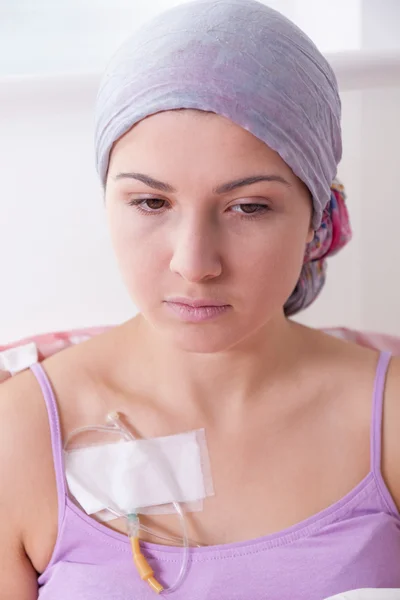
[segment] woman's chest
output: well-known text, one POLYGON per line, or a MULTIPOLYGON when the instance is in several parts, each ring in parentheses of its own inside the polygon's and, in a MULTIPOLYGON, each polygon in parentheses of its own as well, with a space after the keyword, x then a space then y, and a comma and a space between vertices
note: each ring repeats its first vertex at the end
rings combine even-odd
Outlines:
MULTIPOLYGON (((169 421, 166 415, 137 406, 134 415, 128 415, 130 421, 139 432, 152 431, 150 424, 158 416, 157 422, 165 423, 165 428, 159 428, 161 433, 204 427, 215 495, 205 499, 202 510, 187 513, 189 536, 196 544, 203 546, 241 542, 280 532, 305 520, 332 505, 354 488, 367 475, 369 468, 369 431, 355 440, 332 424, 325 411, 311 409, 301 412, 302 418, 293 417, 272 419, 266 410, 261 410, 256 415, 230 427, 196 421, 182 421, 181 425, 169 421)), ((162 537, 155 537, 146 531, 141 533, 141 539, 171 545, 181 535, 179 519, 174 515, 141 516, 142 523, 162 537)), ((53 475, 50 471, 47 486, 53 491, 54 510, 47 509, 43 518, 51 525, 44 528, 52 533, 43 556, 49 555, 49 549, 53 547, 57 521, 57 509, 53 475)), ((114 519, 106 526, 122 533, 126 532, 125 519, 114 519)), ((93 422, 98 422, 102 413, 97 407, 93 412, 93 422)), ((109 394, 107 404, 114 406, 113 398, 109 394)), ((97 396, 93 395, 93 406, 98 405, 97 396)), ((60 394, 60 409, 65 405, 60 394)))
MULTIPOLYGON (((333 505, 357 486, 369 472, 368 442, 365 446, 365 456, 357 452, 353 456, 349 450, 351 444, 340 453, 334 444, 330 445, 328 435, 310 428, 307 435, 299 430, 293 432, 294 426, 271 428, 253 427, 248 434, 220 436, 211 431, 207 441, 214 495, 204 499, 202 510, 186 513, 190 539, 202 546, 240 542, 276 533, 300 523, 333 505)), ((161 515, 141 515, 141 521, 145 526, 165 537, 180 538, 180 521, 175 514, 161 515)), ((126 527, 123 519, 110 521, 109 527, 124 533, 126 527)), ((142 539, 157 542, 161 540, 146 532, 142 532, 142 539)))

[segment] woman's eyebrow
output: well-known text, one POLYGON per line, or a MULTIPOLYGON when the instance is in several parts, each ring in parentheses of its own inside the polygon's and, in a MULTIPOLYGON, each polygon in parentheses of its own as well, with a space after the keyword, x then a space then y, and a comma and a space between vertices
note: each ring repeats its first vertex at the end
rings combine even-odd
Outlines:
MULTIPOLYGON (((271 174, 267 175, 255 175, 225 183, 213 189, 212 192, 216 194, 222 194, 227 193, 237 188, 247 186, 261 181, 276 182, 291 187, 291 183, 281 176, 276 174, 271 174)), ((158 180, 146 174, 134 172, 120 172, 114 178, 114 180, 127 179, 135 179, 154 189, 168 193, 175 193, 178 191, 167 183, 158 180)))

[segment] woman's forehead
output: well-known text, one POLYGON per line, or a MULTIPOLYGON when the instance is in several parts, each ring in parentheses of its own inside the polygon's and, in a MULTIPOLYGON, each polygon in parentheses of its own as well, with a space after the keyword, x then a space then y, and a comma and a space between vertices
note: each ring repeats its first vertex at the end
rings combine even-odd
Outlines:
POLYGON ((122 159, 126 156, 136 160, 139 154, 143 159, 147 152, 152 156, 157 157, 162 156, 163 162, 167 162, 172 154, 179 154, 189 158, 201 153, 201 160, 205 161, 208 157, 211 161, 217 158, 218 162, 233 161, 239 161, 245 163, 259 161, 263 163, 267 161, 283 168, 289 168, 277 153, 264 142, 240 125, 225 117, 214 113, 187 109, 176 111, 164 111, 147 117, 135 125, 115 142, 112 149, 111 157, 122 159))

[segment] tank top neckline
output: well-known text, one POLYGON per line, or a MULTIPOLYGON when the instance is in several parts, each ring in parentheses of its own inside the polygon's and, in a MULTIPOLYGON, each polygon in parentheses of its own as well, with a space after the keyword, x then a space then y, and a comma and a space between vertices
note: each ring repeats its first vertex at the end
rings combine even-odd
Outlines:
MULTIPOLYGON (((225 554, 231 556, 235 555, 254 553, 275 547, 287 545, 305 538, 344 516, 363 499, 375 482, 375 478, 371 469, 366 476, 354 487, 350 491, 337 501, 311 516, 295 524, 273 533, 242 541, 197 547, 191 547, 191 556, 209 553, 218 555, 225 554)), ((112 529, 88 515, 81 509, 67 496, 66 501, 67 507, 88 526, 94 529, 101 537, 105 536, 126 547, 130 552, 130 541, 127 535, 112 529)), ((141 547, 153 554, 168 554, 183 552, 181 547, 170 545, 163 545, 151 542, 141 541, 141 547)))

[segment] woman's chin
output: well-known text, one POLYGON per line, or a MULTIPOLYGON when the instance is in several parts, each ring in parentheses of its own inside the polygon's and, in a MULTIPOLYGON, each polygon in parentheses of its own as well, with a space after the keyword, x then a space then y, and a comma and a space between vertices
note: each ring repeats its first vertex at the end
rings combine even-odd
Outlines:
POLYGON ((253 315, 228 314, 219 319, 199 323, 185 322, 170 317, 157 311, 143 315, 145 321, 151 325, 152 335, 158 337, 163 346, 178 349, 183 352, 205 354, 212 354, 224 352, 243 346, 250 347, 259 342, 265 335, 264 329, 266 325, 265 319, 255 320, 253 315))

